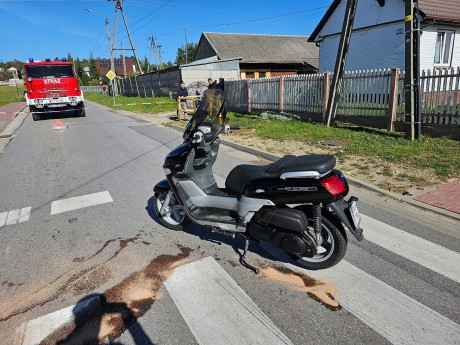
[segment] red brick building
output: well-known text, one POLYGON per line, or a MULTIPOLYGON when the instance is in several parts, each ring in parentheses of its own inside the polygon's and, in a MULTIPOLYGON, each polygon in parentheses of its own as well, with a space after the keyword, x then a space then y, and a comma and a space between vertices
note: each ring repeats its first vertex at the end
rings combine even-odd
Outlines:
MULTIPOLYGON (((96 59, 96 66, 101 76, 102 75, 106 75, 106 74, 110 69, 111 64, 111 60, 109 59, 98 59, 100 58, 96 59)), ((115 72, 117 76, 124 76, 125 72, 124 74, 123 59, 121 58, 115 58, 114 60, 115 68, 115 72)), ((126 72, 127 76, 135 74, 137 72, 134 64, 132 59, 128 58, 125 58, 126 66, 126 72)))

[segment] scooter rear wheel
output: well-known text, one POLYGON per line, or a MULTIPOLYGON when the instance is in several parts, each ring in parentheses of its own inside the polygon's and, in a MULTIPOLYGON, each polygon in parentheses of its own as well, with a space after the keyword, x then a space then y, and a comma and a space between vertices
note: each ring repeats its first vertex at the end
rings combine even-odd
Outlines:
POLYGON ((321 234, 324 242, 319 246, 317 254, 312 257, 300 257, 292 254, 288 254, 301 266, 310 270, 317 270, 332 267, 342 260, 346 252, 347 246, 347 239, 337 228, 334 224, 323 216, 321 220, 322 226, 321 234))
POLYGON ((177 200, 173 195, 170 200, 169 204, 167 206, 163 215, 160 214, 160 211, 167 195, 167 193, 155 193, 153 202, 155 211, 158 218, 162 224, 168 228, 173 230, 180 231, 184 229, 189 222, 189 220, 185 212, 183 207, 177 200))

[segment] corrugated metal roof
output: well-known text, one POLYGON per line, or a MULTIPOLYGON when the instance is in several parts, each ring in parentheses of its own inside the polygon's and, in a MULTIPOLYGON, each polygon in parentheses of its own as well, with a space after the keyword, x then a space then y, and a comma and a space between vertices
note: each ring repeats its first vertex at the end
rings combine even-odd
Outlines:
POLYGON ((307 63, 317 68, 319 59, 319 48, 313 43, 308 42, 308 36, 292 36, 270 35, 242 34, 212 33, 203 33, 218 54, 219 59, 227 59, 240 57, 242 63, 307 63))

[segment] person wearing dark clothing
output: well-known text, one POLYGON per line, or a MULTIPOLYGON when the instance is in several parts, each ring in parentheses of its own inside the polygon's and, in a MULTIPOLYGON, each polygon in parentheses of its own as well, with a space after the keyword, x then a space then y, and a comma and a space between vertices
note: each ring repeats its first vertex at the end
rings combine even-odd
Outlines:
POLYGON ((216 84, 212 78, 208 78, 208 89, 214 89, 216 88, 216 84))
POLYGON ((222 90, 224 93, 224 78, 219 78, 219 82, 216 87, 218 89, 222 90))
POLYGON ((184 110, 183 117, 184 121, 186 118, 187 112, 186 114, 187 107, 187 103, 185 98, 183 98, 188 96, 188 92, 184 82, 181 82, 180 87, 177 91, 177 100, 180 101, 180 105, 182 110, 184 110))

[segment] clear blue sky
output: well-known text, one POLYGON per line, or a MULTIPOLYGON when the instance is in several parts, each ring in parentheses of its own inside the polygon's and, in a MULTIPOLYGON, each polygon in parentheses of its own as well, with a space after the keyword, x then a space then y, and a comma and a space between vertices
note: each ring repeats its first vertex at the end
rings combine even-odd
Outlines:
MULTIPOLYGON (((141 60, 150 55, 150 44, 148 37, 153 35, 161 50, 163 62, 174 61, 179 47, 185 44, 185 26, 188 32, 188 42, 198 43, 201 33, 208 32, 265 34, 309 36, 324 14, 331 0, 237 1, 137 0, 124 0, 123 5, 126 18, 137 54, 141 60)), ((88 58, 92 51, 93 57, 109 58, 109 51, 106 31, 104 23, 106 16, 109 21, 110 34, 113 38, 115 2, 105 0, 0 0, 0 61, 6 62, 14 59, 25 61, 32 57, 37 60, 56 57, 65 57, 69 53, 75 58, 88 58), (92 9, 91 13, 84 9, 92 9)), ((118 12, 116 39, 116 47, 120 49, 122 40, 125 48, 130 48, 121 13, 118 12)), ((131 55, 131 51, 125 51, 126 55, 131 55)))

